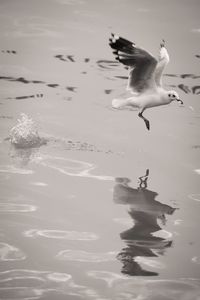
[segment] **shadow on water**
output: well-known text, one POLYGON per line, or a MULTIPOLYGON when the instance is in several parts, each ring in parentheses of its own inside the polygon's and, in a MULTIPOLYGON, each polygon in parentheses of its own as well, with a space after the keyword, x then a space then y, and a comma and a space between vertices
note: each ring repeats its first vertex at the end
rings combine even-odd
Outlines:
POLYGON ((120 237, 124 241, 126 245, 117 256, 118 260, 123 264, 121 272, 133 276, 153 276, 160 275, 156 272, 154 272, 143 269, 140 263, 145 263, 151 266, 156 266, 160 268, 164 267, 155 261, 149 261, 145 259, 150 257, 154 258, 164 254, 167 248, 171 247, 172 243, 170 232, 164 237, 156 236, 156 233, 163 229, 159 224, 165 225, 166 221, 166 215, 172 215, 176 209, 168 205, 162 203, 156 200, 155 199, 158 194, 154 191, 149 190, 147 187, 149 172, 148 168, 144 176, 139 177, 139 184, 137 188, 133 188, 129 186, 130 180, 127 178, 116 178, 116 183, 113 194, 113 199, 116 204, 129 205, 129 210, 128 212, 134 223, 133 227, 120 233, 120 237))

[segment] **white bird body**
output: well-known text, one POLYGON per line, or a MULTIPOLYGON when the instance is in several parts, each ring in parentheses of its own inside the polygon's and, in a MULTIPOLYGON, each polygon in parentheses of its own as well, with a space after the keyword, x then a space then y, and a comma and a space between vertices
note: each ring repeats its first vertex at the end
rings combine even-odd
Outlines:
POLYGON ((127 106, 136 107, 140 110, 138 116, 143 119, 145 123, 148 130, 150 129, 150 124, 148 120, 142 115, 145 109, 168 104, 175 100, 179 101, 183 104, 182 100, 180 100, 178 93, 174 91, 167 91, 163 88, 162 83, 162 75, 165 67, 169 61, 169 56, 163 40, 161 46, 160 52, 158 60, 149 53, 143 49, 139 48, 133 43, 125 39, 112 34, 112 36, 110 39, 110 45, 114 52, 117 60, 129 67, 130 71, 129 76, 127 89, 133 93, 133 96, 126 99, 113 99, 112 104, 113 108, 119 108, 127 106))
POLYGON ((148 92, 141 94, 135 95, 126 99, 113 99, 112 104, 113 108, 119 108, 127 106, 130 106, 135 107, 141 109, 154 107, 158 106, 165 105, 169 104, 171 101, 168 97, 166 92, 162 89, 158 89, 157 93, 153 92, 148 92))

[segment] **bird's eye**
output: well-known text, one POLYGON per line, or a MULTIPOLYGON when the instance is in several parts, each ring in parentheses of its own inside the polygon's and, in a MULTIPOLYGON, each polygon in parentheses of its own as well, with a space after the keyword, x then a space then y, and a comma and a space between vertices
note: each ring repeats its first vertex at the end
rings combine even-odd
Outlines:
POLYGON ((169 97, 171 97, 171 94, 168 94, 169 97))
POLYGON ((174 94, 173 97, 176 97, 174 94))

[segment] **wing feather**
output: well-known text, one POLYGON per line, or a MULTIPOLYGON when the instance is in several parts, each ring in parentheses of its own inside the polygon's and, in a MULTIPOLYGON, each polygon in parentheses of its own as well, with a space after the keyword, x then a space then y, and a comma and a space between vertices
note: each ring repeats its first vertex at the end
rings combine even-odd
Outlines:
POLYGON ((163 40, 163 43, 161 45, 160 52, 159 56, 158 63, 155 70, 155 81, 157 85, 158 86, 162 86, 162 78, 163 72, 166 66, 169 62, 169 55, 166 48, 165 49, 165 44, 163 40))
POLYGON ((157 61, 151 54, 144 50, 138 47, 132 42, 125 39, 112 34, 110 40, 110 45, 114 52, 113 52, 116 57, 116 59, 126 66, 129 66, 130 70, 128 85, 128 89, 130 89, 139 93, 146 92, 144 91, 155 89, 156 85, 154 76, 154 72, 156 68, 157 61))

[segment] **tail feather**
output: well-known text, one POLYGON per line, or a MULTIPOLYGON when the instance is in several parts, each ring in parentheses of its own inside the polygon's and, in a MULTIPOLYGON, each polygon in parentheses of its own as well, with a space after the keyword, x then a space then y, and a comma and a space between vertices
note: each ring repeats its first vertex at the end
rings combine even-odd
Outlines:
POLYGON ((121 108, 128 105, 128 103, 127 99, 113 99, 112 102, 112 107, 117 109, 120 108, 121 108))

